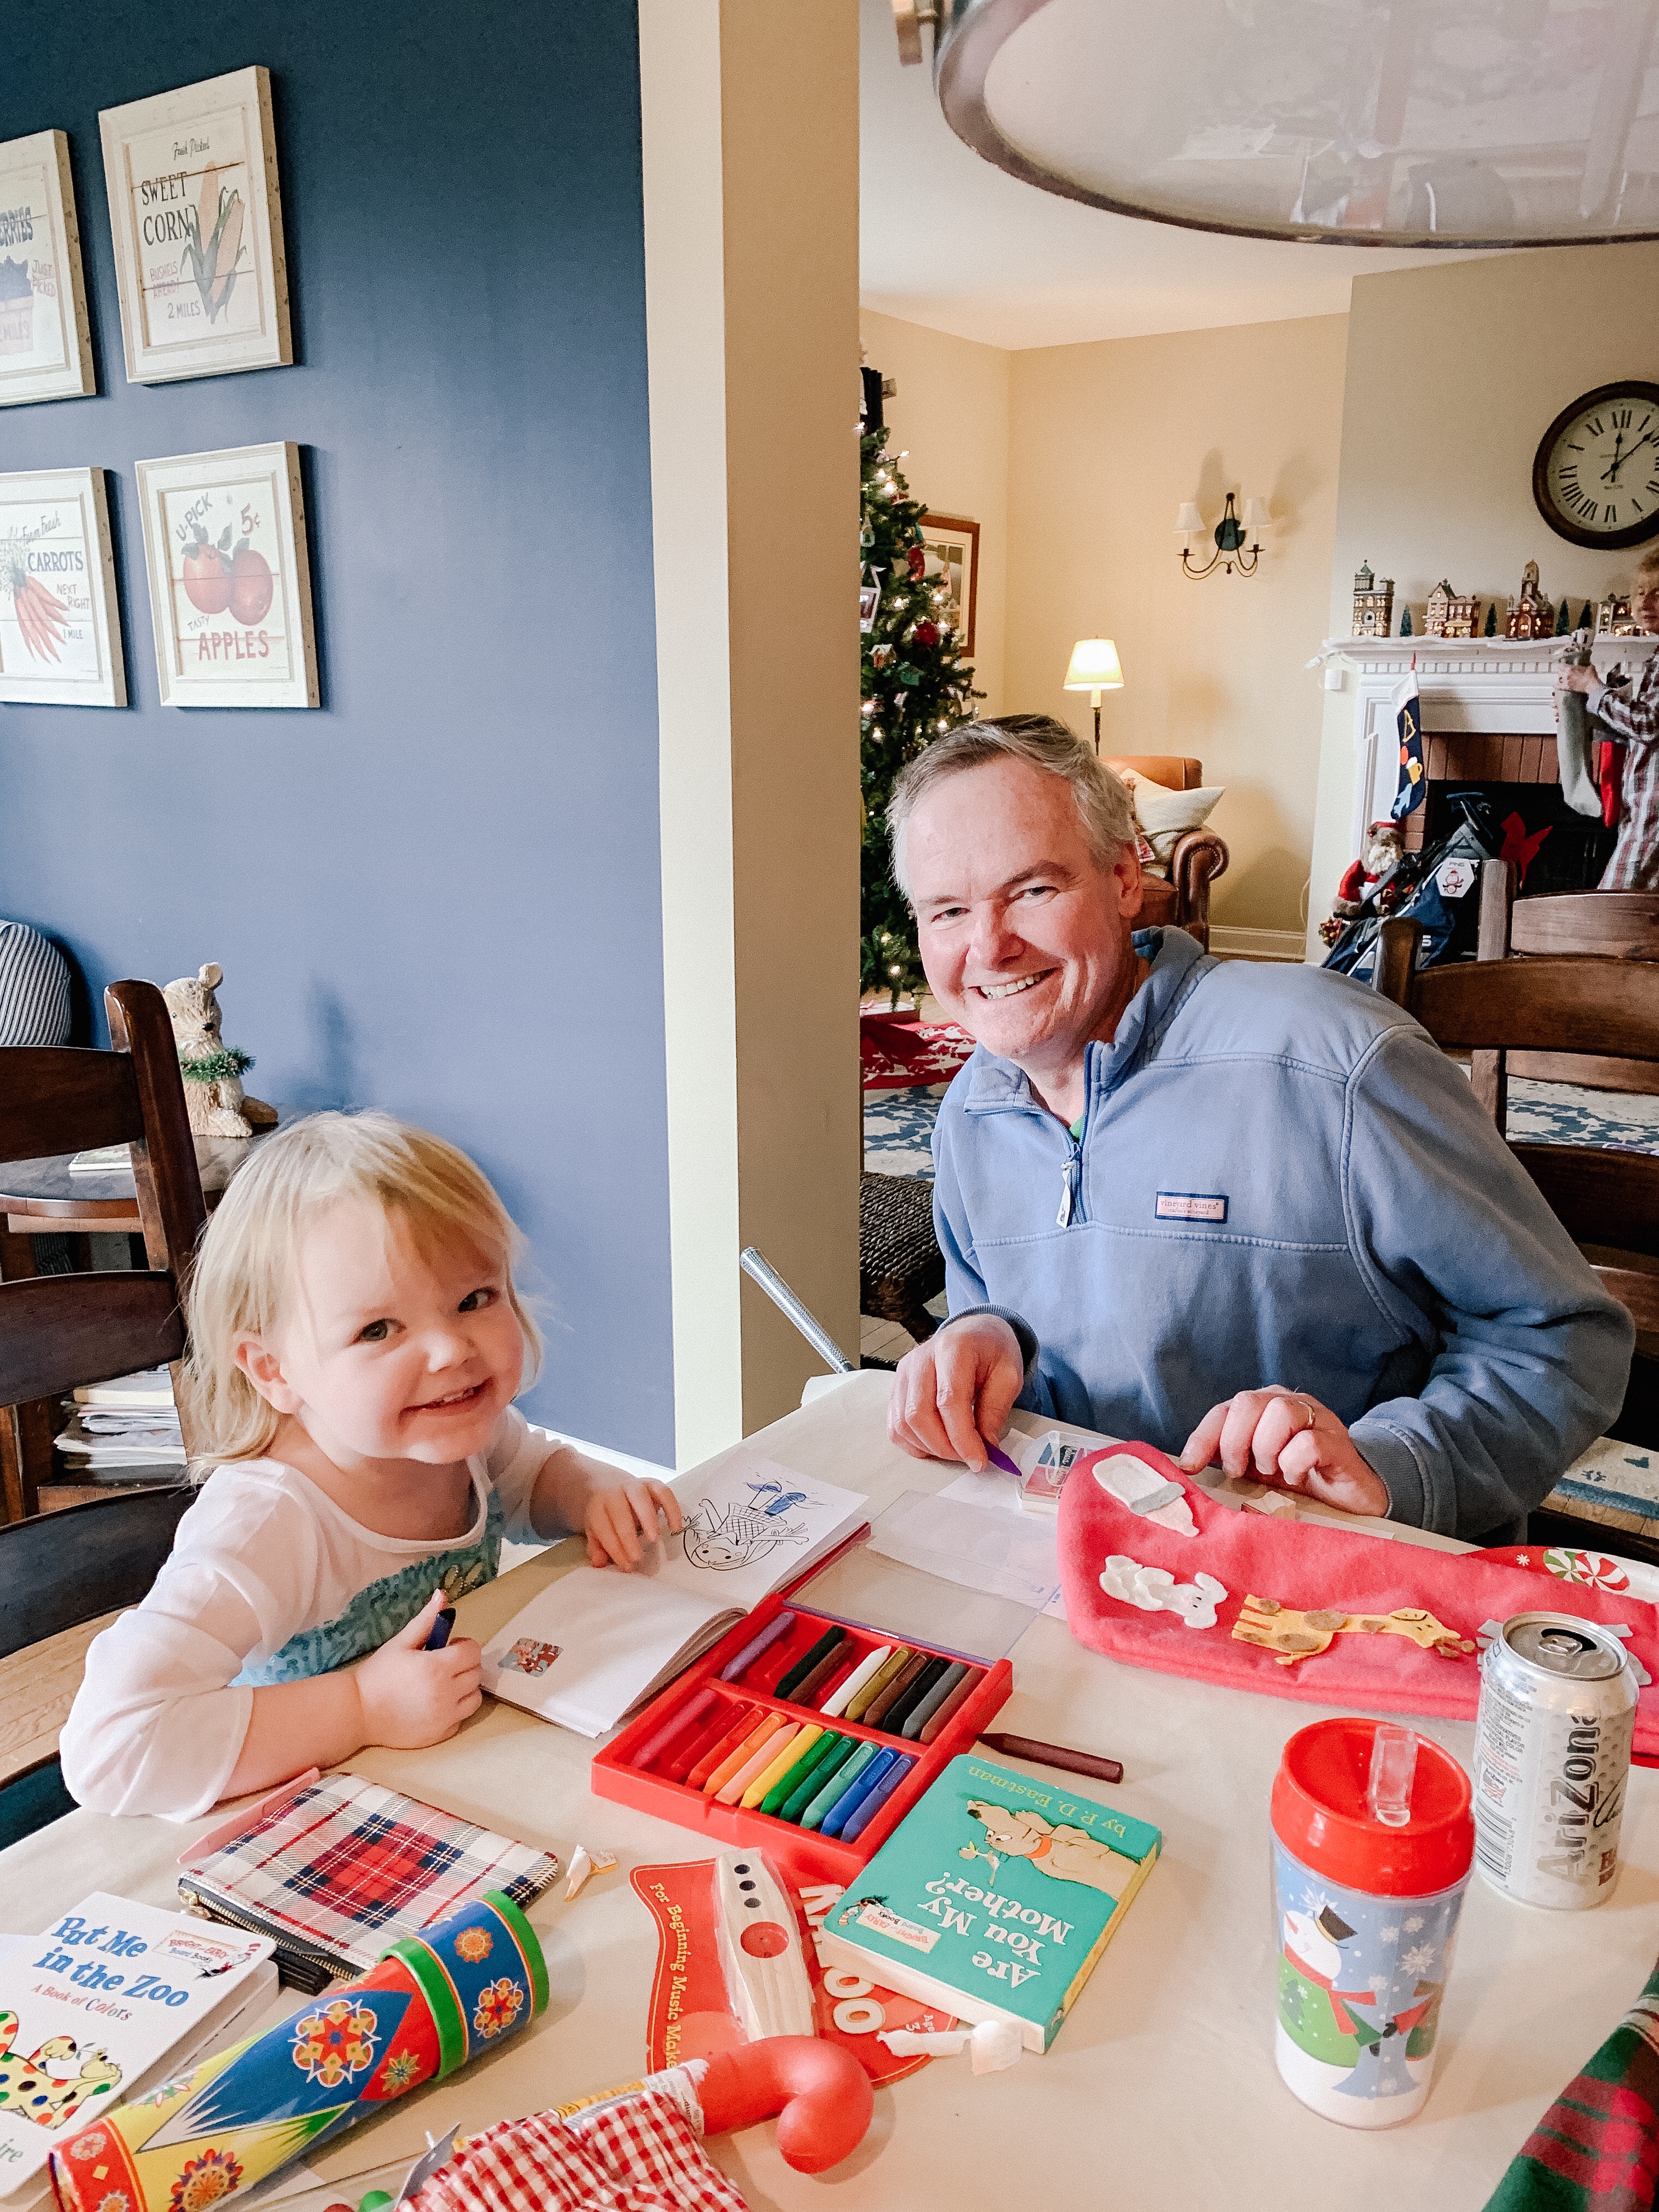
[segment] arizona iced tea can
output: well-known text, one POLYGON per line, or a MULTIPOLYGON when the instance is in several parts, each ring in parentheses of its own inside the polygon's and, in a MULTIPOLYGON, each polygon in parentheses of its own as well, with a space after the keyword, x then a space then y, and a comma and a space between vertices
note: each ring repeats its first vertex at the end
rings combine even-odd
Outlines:
POLYGON ((1637 1702, 1637 1688, 1625 1646, 1607 1628, 1569 1615, 1539 1611, 1513 1616, 1485 1650, 1476 1731, 1474 1808, 1477 1864, 1491 1885, 1520 1901, 1559 1910, 1585 1909, 1604 1901, 1614 1886, 1637 1702))
POLYGON ((525 2027, 548 2003, 546 1968, 538 1939, 520 1909, 501 1892, 489 1892, 460 1911, 391 1948, 372 1972, 325 1990, 278 2026, 216 2054, 144 2097, 102 2116, 52 2152, 52 2179, 62 2212, 198 2212, 259 2180, 429 2079, 445 2077, 525 2027))

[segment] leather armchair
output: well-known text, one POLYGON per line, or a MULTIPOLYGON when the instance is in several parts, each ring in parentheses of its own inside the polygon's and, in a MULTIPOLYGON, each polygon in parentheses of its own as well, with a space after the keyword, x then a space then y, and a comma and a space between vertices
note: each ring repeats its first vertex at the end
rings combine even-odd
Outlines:
MULTIPOLYGON (((1187 930, 1207 952, 1210 935, 1209 903, 1211 884, 1225 872, 1231 859, 1227 844, 1218 835, 1206 827, 1183 834, 1174 847, 1169 879, 1142 869, 1143 901, 1139 927, 1175 926, 1187 930)), ((1144 756, 1107 759, 1104 764, 1115 771, 1130 770, 1170 789, 1191 790, 1202 787, 1202 762, 1188 757, 1144 756)))

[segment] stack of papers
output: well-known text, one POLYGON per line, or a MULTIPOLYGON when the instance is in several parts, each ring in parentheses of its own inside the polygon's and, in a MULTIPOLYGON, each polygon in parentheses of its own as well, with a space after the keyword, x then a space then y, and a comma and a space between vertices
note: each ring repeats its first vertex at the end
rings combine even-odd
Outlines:
POLYGON ((132 1480, 146 1474, 174 1475, 185 1467, 185 1455, 169 1372, 166 1366, 78 1389, 64 1402, 74 1417, 55 1441, 76 1473, 84 1470, 92 1480, 132 1480))

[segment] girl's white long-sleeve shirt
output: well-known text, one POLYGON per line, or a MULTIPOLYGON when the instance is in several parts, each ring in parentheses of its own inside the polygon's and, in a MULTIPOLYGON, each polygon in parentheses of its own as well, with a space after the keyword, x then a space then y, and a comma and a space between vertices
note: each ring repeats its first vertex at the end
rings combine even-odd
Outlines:
POLYGON ((220 1464, 179 1524, 171 1553, 146 1597, 92 1641, 82 1684, 59 1741, 64 1784, 80 1803, 108 1814, 157 1814, 181 1820, 202 1815, 222 1796, 246 1737, 256 1687, 334 1672, 377 1649, 415 1617, 440 1583, 451 1601, 495 1577, 502 1536, 532 1540, 529 1504, 537 1476, 557 1439, 509 1407, 488 1450, 468 1462, 477 1509, 470 1528, 447 1543, 384 1536, 362 1526, 295 1468, 269 1458, 220 1464))

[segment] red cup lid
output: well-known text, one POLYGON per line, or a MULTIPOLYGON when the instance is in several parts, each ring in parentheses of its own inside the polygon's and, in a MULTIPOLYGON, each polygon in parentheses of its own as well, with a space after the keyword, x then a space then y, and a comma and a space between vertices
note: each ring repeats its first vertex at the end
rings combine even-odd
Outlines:
POLYGON ((1454 1885, 1468 1875, 1474 1849, 1471 1781, 1458 1761, 1430 1739, 1420 1735, 1407 1823, 1391 1828, 1367 1816, 1367 1793, 1376 1720, 1342 1717, 1316 1723, 1297 1732, 1285 1744, 1272 1792, 1271 1814, 1274 1834, 1298 1862, 1342 1886, 1376 1894, 1429 1896, 1454 1885))

